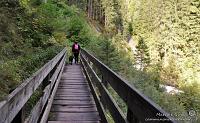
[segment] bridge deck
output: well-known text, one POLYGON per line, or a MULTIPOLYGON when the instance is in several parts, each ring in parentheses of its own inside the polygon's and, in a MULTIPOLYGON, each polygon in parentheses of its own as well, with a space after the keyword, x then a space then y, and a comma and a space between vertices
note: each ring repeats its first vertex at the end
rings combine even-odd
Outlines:
POLYGON ((100 122, 100 118, 93 98, 91 93, 87 82, 82 72, 81 67, 80 65, 66 65, 64 69, 57 91, 52 104, 51 111, 49 115, 48 123, 68 123, 66 122, 73 123, 98 123, 100 122))

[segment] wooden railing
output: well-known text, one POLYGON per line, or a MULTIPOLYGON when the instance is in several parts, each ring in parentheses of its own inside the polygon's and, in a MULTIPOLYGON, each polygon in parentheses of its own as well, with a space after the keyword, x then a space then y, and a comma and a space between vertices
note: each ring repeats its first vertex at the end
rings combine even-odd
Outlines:
POLYGON ((66 56, 66 48, 65 48, 57 55, 40 69, 29 78, 26 80, 10 94, 8 96, 4 101, 0 102, 0 123, 12 123, 10 122, 16 123, 20 123, 24 122, 29 123, 37 123, 43 111, 48 99, 51 94, 54 87, 55 83, 59 82, 60 77, 62 73, 64 67, 66 56), (36 104, 31 111, 30 115, 26 118, 24 116, 24 109, 25 105, 30 98, 39 87, 43 88, 43 93, 39 100, 36 104))
POLYGON ((106 123, 107 121, 105 117, 106 113, 105 114, 105 109, 108 109, 115 123, 145 123, 143 122, 158 123, 162 122, 167 123, 175 123, 175 121, 168 113, 163 110, 157 105, 155 103, 145 96, 134 87, 132 86, 125 80, 92 55, 86 51, 82 49, 81 52, 81 62, 83 66, 84 70, 84 72, 88 80, 98 109, 103 123, 106 123), (108 85, 110 85, 124 102, 127 106, 127 113, 125 116, 124 114, 121 110, 112 96, 109 92, 108 85), (94 72, 98 70, 98 75, 94 72), (99 76, 100 73, 100 78, 99 76))

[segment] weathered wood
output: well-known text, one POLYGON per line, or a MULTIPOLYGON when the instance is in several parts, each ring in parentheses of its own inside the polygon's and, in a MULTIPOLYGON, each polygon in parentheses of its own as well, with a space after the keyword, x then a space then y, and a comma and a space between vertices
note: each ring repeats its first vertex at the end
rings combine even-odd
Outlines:
MULTIPOLYGON (((70 121, 70 123, 101 123, 98 121, 70 121)), ((48 121, 48 123, 66 123, 66 121, 48 121)))
POLYGON ((77 76, 77 79, 74 75, 73 77, 63 77, 62 80, 79 80, 81 81, 85 78, 78 78, 77 76), (76 79, 74 79, 74 78, 75 78, 76 79))
POLYGON ((91 100, 93 99, 89 96, 58 96, 54 97, 54 99, 58 99, 71 100, 91 100))
POLYGON ((97 112, 97 110, 95 106, 90 106, 92 105, 86 106, 88 105, 84 106, 81 107, 81 105, 77 106, 70 106, 66 105, 68 106, 58 105, 56 105, 50 109, 52 110, 50 111, 55 112, 59 112, 57 111, 62 112, 77 113, 82 112, 80 113, 89 112, 97 112))
POLYGON ((0 123, 10 123, 28 100, 30 97, 42 82, 44 79, 55 66, 58 62, 64 55, 66 51, 66 49, 64 49, 50 61, 46 64, 39 70, 35 73, 34 73, 32 77, 31 77, 26 80, 10 94, 8 96, 6 100, 1 103, 0 112, 0 123))
MULTIPOLYGON (((86 51, 82 49, 81 52, 82 57, 87 57, 85 58, 90 60, 89 61, 93 63, 100 71, 102 75, 107 74, 107 76, 104 76, 104 81, 108 82, 117 93, 124 101, 127 105, 130 110, 132 111, 139 121, 144 122, 146 118, 167 119, 166 123, 174 123, 176 122, 169 119, 172 119, 169 114, 162 109, 152 101, 137 90, 134 86, 130 85, 127 81, 123 79, 109 68, 93 56, 86 51), (162 117, 161 117, 155 114, 160 113, 166 115, 162 117)), ((152 121, 152 123, 154 122, 158 122, 156 121, 152 121)))
POLYGON ((87 84, 77 85, 73 85, 73 86, 70 84, 66 84, 68 85, 59 85, 58 89, 59 88, 88 88, 88 85, 87 84))
POLYGON ((64 93, 62 94, 56 94, 56 96, 85 96, 86 94, 90 96, 92 95, 88 93, 64 93))
POLYGON ((87 101, 83 100, 59 100, 57 99, 53 101, 53 104, 56 105, 95 105, 94 101, 88 100, 90 101, 86 100, 87 101))
MULTIPOLYGON (((81 56, 81 64, 83 68, 83 70, 88 81, 89 85, 91 89, 91 91, 93 95, 95 102, 97 106, 97 108, 99 112, 99 114, 101 118, 101 122, 104 123, 108 123, 107 119, 106 118, 106 113, 103 107, 102 103, 101 103, 97 93, 96 94, 95 88, 92 82, 93 80, 91 78, 95 79, 94 78, 95 77, 90 77, 89 72, 87 72, 88 70, 88 68, 90 68, 88 64, 85 59, 84 59, 82 55, 81 56)), ((97 80, 94 81, 98 81, 98 79, 99 78, 96 78, 97 80)), ((95 72, 94 74, 96 75, 95 72)))
POLYGON ((114 121, 116 122, 114 123, 127 123, 126 119, 120 108, 118 106, 115 101, 109 93, 105 86, 103 85, 101 85, 101 90, 100 88, 101 92, 100 91, 101 95, 101 100, 104 105, 106 105, 107 108, 110 112, 112 116, 114 121))
POLYGON ((60 86, 57 88, 62 89, 78 89, 82 90, 89 89, 88 86, 81 86, 83 87, 79 86, 74 87, 68 86, 60 86))
POLYGON ((32 110, 30 115, 29 116, 26 120, 26 123, 34 123, 38 122, 38 118, 39 119, 44 107, 47 102, 47 100, 49 97, 51 93, 51 91, 56 81, 57 77, 60 72, 62 72, 61 70, 63 65, 65 64, 65 59, 66 61, 65 56, 67 55, 64 55, 64 56, 56 69, 54 73, 50 79, 48 83, 51 83, 47 86, 46 86, 43 92, 43 95, 37 103, 32 110))
POLYGON ((84 61, 86 62, 84 62, 87 67, 92 78, 97 78, 94 80, 97 86, 100 93, 101 99, 102 104, 103 102, 104 109, 106 105, 107 108, 108 107, 109 110, 113 118, 116 123, 125 123, 127 122, 125 117, 120 109, 114 100, 110 95, 108 91, 105 86, 101 83, 99 78, 98 77, 86 61, 84 57, 82 57, 80 58, 84 61))
POLYGON ((65 93, 70 92, 76 92, 74 93, 78 92, 79 93, 84 92, 82 93, 86 92, 84 93, 88 92, 89 94, 89 92, 88 88, 79 88, 81 89, 73 88, 66 88, 68 89, 64 88, 66 89, 60 88, 59 89, 57 92, 67 92, 65 93))
MULTIPOLYGON (((49 81, 50 83, 51 89, 51 91, 54 86, 57 81, 58 83, 57 79, 58 81, 58 77, 59 79, 62 74, 66 59, 66 53, 58 67, 57 68, 52 76, 49 81)), ((60 80, 59 81, 60 83, 60 80)))
MULTIPOLYGON (((67 121, 67 123, 101 123, 98 121, 67 121)), ((48 121, 48 123, 66 123, 66 121, 48 121)))
POLYGON ((29 116, 26 120, 25 123, 36 123, 37 122, 44 107, 46 103, 50 93, 50 85, 49 85, 45 88, 44 93, 43 95, 37 103, 32 110, 30 115, 29 116))
POLYGON ((24 123, 25 119, 25 107, 23 107, 15 117, 11 123, 24 123))
POLYGON ((127 119, 129 123, 139 123, 139 122, 136 117, 135 117, 133 112, 128 108, 127 115, 127 119))
POLYGON ((61 121, 63 120, 67 122, 92 121, 96 122, 100 120, 99 117, 94 99, 93 99, 91 94, 87 83, 81 71, 81 69, 80 65, 68 65, 65 69, 62 75, 62 77, 59 84, 58 89, 55 94, 54 99, 55 100, 52 100, 51 112, 49 114, 49 120, 57 121, 61 121))
MULTIPOLYGON (((56 79, 54 77, 56 76, 52 76, 52 79, 50 81, 52 82, 50 86, 51 86, 51 89, 53 89, 50 97, 47 103, 47 107, 45 109, 42 117, 40 121, 40 123, 46 123, 48 118, 48 115, 50 111, 53 100, 54 97, 60 81, 62 73, 64 69, 64 65, 66 64, 63 63, 60 71, 58 75, 57 80, 53 80, 56 79), (55 85, 54 86, 53 81, 55 81, 55 85)), ((66 54, 64 58, 65 60, 66 58, 66 54)), ((55 74, 57 74, 56 72, 55 74)))
POLYGON ((51 120, 56 121, 54 120, 63 121, 63 120, 70 123, 71 122, 75 121, 77 122, 86 120, 84 121, 99 121, 100 119, 98 115, 98 112, 88 112, 90 113, 86 112, 82 113, 76 113, 78 112, 74 113, 58 112, 51 112, 51 115, 49 119, 51 122, 51 120))
POLYGON ((71 84, 82 85, 86 83, 82 81, 74 81, 66 82, 66 83, 61 81, 60 84, 62 85, 66 85, 70 84, 69 85, 71 84))

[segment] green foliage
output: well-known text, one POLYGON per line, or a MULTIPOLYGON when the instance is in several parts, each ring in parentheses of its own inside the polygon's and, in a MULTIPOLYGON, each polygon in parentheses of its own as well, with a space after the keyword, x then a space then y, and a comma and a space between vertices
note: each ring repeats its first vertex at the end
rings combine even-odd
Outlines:
MULTIPOLYGON (((82 12, 74 6, 70 7, 66 5, 64 0, 49 0, 48 3, 42 3, 41 0, 20 0, 19 3, 16 1, 2 0, 0 3, 0 64, 0 98, 4 97, 24 79, 28 77, 52 57, 61 49, 58 45, 66 45, 70 48, 73 41, 77 41, 84 47, 88 49, 112 69, 126 78, 143 93, 167 111, 173 114, 182 114, 187 115, 187 111, 193 109, 200 113, 199 74, 200 76, 199 67, 200 55, 199 42, 199 17, 200 12, 199 8, 200 4, 198 0, 185 0, 181 1, 165 0, 154 0, 150 1, 142 0, 129 0, 125 1, 121 0, 101 0, 100 3, 103 9, 101 10, 105 15, 105 29, 106 35, 99 35, 95 34, 88 24, 82 12), (179 94, 171 95, 163 91, 159 86, 161 83, 175 86, 184 92, 179 94), (131 37, 138 43, 136 49, 135 57, 132 50, 127 42, 127 37, 131 37), (135 64, 139 60, 145 69, 145 71, 136 70, 135 64)), ((122 109, 127 108, 119 98, 113 91, 113 95, 122 109)), ((37 99, 33 97, 33 101, 37 99)))
POLYGON ((191 108, 195 110, 199 113, 199 103, 200 97, 199 93, 200 77, 199 67, 200 55, 200 46, 199 42, 200 36, 199 26, 200 12, 200 4, 198 0, 185 0, 181 1, 167 0, 155 0, 149 1, 143 0, 137 1, 139 0, 101 0, 101 3, 105 12, 105 28, 109 43, 99 43, 103 46, 95 51, 93 47, 92 49, 95 55, 100 56, 102 60, 106 63, 110 62, 109 67, 116 70, 115 66, 117 63, 117 72, 127 78, 136 87, 166 110, 172 113, 181 113, 185 114, 191 108), (184 92, 174 95, 167 94, 159 88, 159 84, 171 85, 184 92), (122 45, 126 43, 127 37, 129 42, 130 36, 136 44, 137 42, 136 50, 135 60, 126 54, 134 55, 128 49, 126 52, 128 45, 122 45), (106 59, 107 56, 102 54, 101 48, 104 54, 107 46, 114 48, 109 54, 115 54, 106 59), (146 68, 144 72, 135 70, 133 63, 138 65, 138 60, 142 68, 146 68), (122 24, 121 28, 117 27, 122 24), (101 53, 98 55, 99 49, 101 53))
MULTIPOLYGON (((0 10, 4 10, 3 13, 0 13, 0 29, 0 67, 0 101, 2 100, 26 79, 29 77, 40 68, 49 60, 53 58, 56 54, 62 50, 64 46, 71 44, 75 40, 79 42, 83 46, 88 44, 93 38, 93 34, 90 29, 88 24, 84 17, 84 14, 80 12, 75 6, 71 7, 67 6, 63 0, 56 1, 52 0, 48 0, 48 3, 42 3, 42 0, 19 0, 20 4, 16 4, 16 9, 11 5, 11 9, 7 7, 3 8, 0 5, 0 10)), ((41 95, 42 91, 40 87, 31 97, 27 103, 26 107, 26 111, 27 115, 36 103, 41 95)), ((7 2, 5 2, 6 7, 7 2)), ((67 51, 70 52, 70 49, 67 51)))
POLYGON ((16 88, 21 82, 30 76, 46 63, 46 61, 47 61, 54 57, 60 50, 57 49, 62 49, 62 47, 49 47, 49 48, 45 50, 41 49, 37 49, 37 51, 35 51, 24 56, 20 57, 19 57, 16 59, 10 60, 0 65, 1 70, 0 75, 0 83, 1 87, 0 92, 4 94, 3 95, 0 99, 1 99, 6 95, 16 88))
POLYGON ((199 93, 200 85, 197 83, 193 83, 189 85, 185 85, 185 86, 181 88, 184 92, 184 93, 180 95, 181 100, 182 102, 185 106, 187 110, 188 110, 192 109, 198 111, 196 112, 200 112, 200 98, 199 100, 200 91, 199 93))
POLYGON ((140 68, 139 66, 140 70, 141 70, 145 69, 150 62, 149 51, 148 53, 148 48, 143 38, 141 37, 139 41, 137 47, 136 45, 137 50, 136 51, 136 55, 135 56, 138 63, 136 64, 139 64, 140 68))
MULTIPOLYGON (((80 12, 77 8, 73 6, 71 7, 67 6, 63 0, 57 1, 52 0, 45 4, 40 1, 36 0, 31 1, 27 0, 19 0, 20 4, 11 2, 6 0, 3 0, 3 7, 0 7, 1 10, 4 10, 0 14, 0 33, 0 69, 1 67, 0 76, 0 96, 1 94, 0 100, 18 86, 22 81, 30 76, 41 67, 49 60, 54 56, 66 45, 71 47, 72 42, 76 40, 83 46, 87 45, 91 41, 95 38, 88 24, 84 17, 84 14, 80 12), (13 6, 7 6, 8 3, 13 6), (11 7, 12 9, 8 8, 11 7)), ((34 101, 34 99, 31 100, 34 101)))

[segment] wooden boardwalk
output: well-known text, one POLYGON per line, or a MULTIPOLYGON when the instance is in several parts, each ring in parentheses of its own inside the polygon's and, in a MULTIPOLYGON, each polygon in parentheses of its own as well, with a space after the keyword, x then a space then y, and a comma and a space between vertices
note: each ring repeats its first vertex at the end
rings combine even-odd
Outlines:
MULTIPOLYGON (((146 122, 146 118, 157 119, 161 119, 166 123, 178 123, 170 116, 158 116, 155 114, 169 114, 163 110, 156 104, 144 95, 127 81, 122 78, 108 67, 84 49, 82 49, 80 55, 83 66, 79 65, 65 65, 67 52, 65 47, 63 50, 31 76, 28 78, 18 87, 2 101, 0 103, 0 123, 40 123, 103 123, 107 123, 109 122, 106 117, 108 110, 113 121, 117 123, 142 123, 146 122), (37 89, 42 89, 43 93, 31 110, 29 115, 26 118, 25 113, 26 105, 29 99, 33 96, 37 89), (108 87, 112 87, 119 96, 119 98, 123 100, 126 105, 127 109, 126 117, 124 113, 123 113, 110 92, 108 87), (96 69, 101 76, 101 79, 97 76, 96 69), (82 68, 84 72, 86 76, 82 73, 82 68)), ((155 123, 160 122, 155 119, 155 123)))
POLYGON ((48 123, 100 123, 100 119, 94 100, 89 88, 89 86, 83 74, 81 69, 81 65, 66 65, 64 69, 58 88, 55 96, 53 102, 49 116, 48 121, 48 123))

